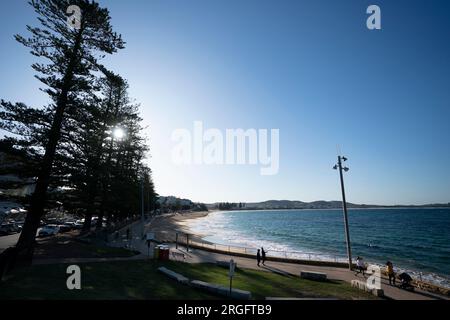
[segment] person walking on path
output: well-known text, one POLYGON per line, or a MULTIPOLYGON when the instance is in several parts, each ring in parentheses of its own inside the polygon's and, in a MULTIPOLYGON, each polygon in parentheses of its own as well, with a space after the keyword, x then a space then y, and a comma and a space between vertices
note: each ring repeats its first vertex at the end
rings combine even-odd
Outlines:
POLYGON ((392 262, 388 261, 386 263, 386 271, 388 275, 389 280, 389 284, 392 285, 392 283, 395 287, 396 281, 395 275, 392 262))
POLYGON ((262 260, 262 264, 265 265, 266 257, 266 252, 265 252, 263 247, 261 247, 261 254, 262 260))
POLYGON ((260 249, 257 250, 256 260, 257 258, 257 263, 258 267, 260 266, 261 258, 260 249))
POLYGON ((364 274, 365 269, 365 265, 363 259, 363 258, 358 256, 356 260, 356 271, 355 276, 359 274, 360 273, 362 273, 363 277, 365 276, 365 272, 364 274))

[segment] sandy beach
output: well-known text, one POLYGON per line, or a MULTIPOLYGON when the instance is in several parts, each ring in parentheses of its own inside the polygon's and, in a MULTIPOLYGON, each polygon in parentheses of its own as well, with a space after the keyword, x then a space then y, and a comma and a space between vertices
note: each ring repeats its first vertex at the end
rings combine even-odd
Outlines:
POLYGON ((205 217, 213 211, 202 211, 198 212, 178 213, 165 214, 158 216, 156 216, 148 226, 147 230, 154 233, 157 240, 161 242, 171 242, 175 240, 177 232, 180 241, 184 241, 187 233, 189 235, 190 239, 196 241, 205 241, 201 238, 205 235, 197 234, 192 234, 186 222, 189 220, 194 219, 205 217))

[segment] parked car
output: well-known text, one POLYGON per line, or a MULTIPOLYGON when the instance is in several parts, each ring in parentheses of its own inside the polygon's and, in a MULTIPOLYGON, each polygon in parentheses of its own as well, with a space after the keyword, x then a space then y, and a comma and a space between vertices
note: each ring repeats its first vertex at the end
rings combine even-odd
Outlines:
POLYGON ((20 222, 16 222, 15 225, 16 228, 18 233, 21 232, 23 227, 24 223, 20 222))
POLYGON ((38 236, 41 237, 43 237, 55 235, 59 233, 60 231, 60 227, 57 225, 47 225, 43 227, 38 231, 38 236))
POLYGON ((49 225, 55 225, 59 224, 59 221, 55 218, 46 218, 44 219, 48 226, 49 225))
POLYGON ((64 233, 72 230, 72 226, 68 224, 60 224, 62 225, 58 225, 59 229, 60 234, 61 233, 64 233))
POLYGON ((14 233, 20 232, 21 228, 14 223, 5 223, 0 226, 0 235, 6 235, 14 233))
POLYGON ((8 235, 13 232, 11 230, 10 224, 2 224, 0 227, 0 236, 7 235, 8 235))
POLYGON ((74 226, 74 229, 78 229, 78 230, 83 228, 83 225, 85 224, 76 222, 74 226))
POLYGON ((72 229, 76 229, 75 228, 76 223, 74 222, 70 222, 72 221, 68 222, 67 221, 63 224, 68 226, 72 229))

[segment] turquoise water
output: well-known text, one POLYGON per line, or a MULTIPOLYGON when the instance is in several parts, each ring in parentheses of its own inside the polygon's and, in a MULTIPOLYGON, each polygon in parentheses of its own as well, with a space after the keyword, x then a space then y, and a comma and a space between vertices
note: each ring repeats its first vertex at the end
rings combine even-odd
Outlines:
MULTIPOLYGON (((400 209, 361 209, 349 211, 349 224, 353 257, 362 256, 366 261, 382 265, 388 260, 392 261, 398 271, 405 270, 418 277, 450 288, 450 209, 425 208, 415 209, 400 209)), ((309 254, 345 261, 346 251, 342 210, 270 210, 266 211, 246 211, 214 212, 204 218, 190 220, 189 227, 194 231, 205 235, 205 240, 223 244, 255 248, 263 246, 270 254, 277 255, 283 251, 294 257, 309 254)))

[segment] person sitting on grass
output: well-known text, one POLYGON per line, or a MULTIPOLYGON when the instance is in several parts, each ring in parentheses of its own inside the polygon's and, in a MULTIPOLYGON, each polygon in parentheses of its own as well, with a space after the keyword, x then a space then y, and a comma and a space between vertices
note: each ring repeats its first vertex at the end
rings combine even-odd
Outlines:
POLYGON ((365 276, 365 268, 366 270, 365 264, 363 260, 363 258, 358 256, 356 260, 356 271, 355 276, 359 274, 360 273, 362 273, 363 277, 365 276))

